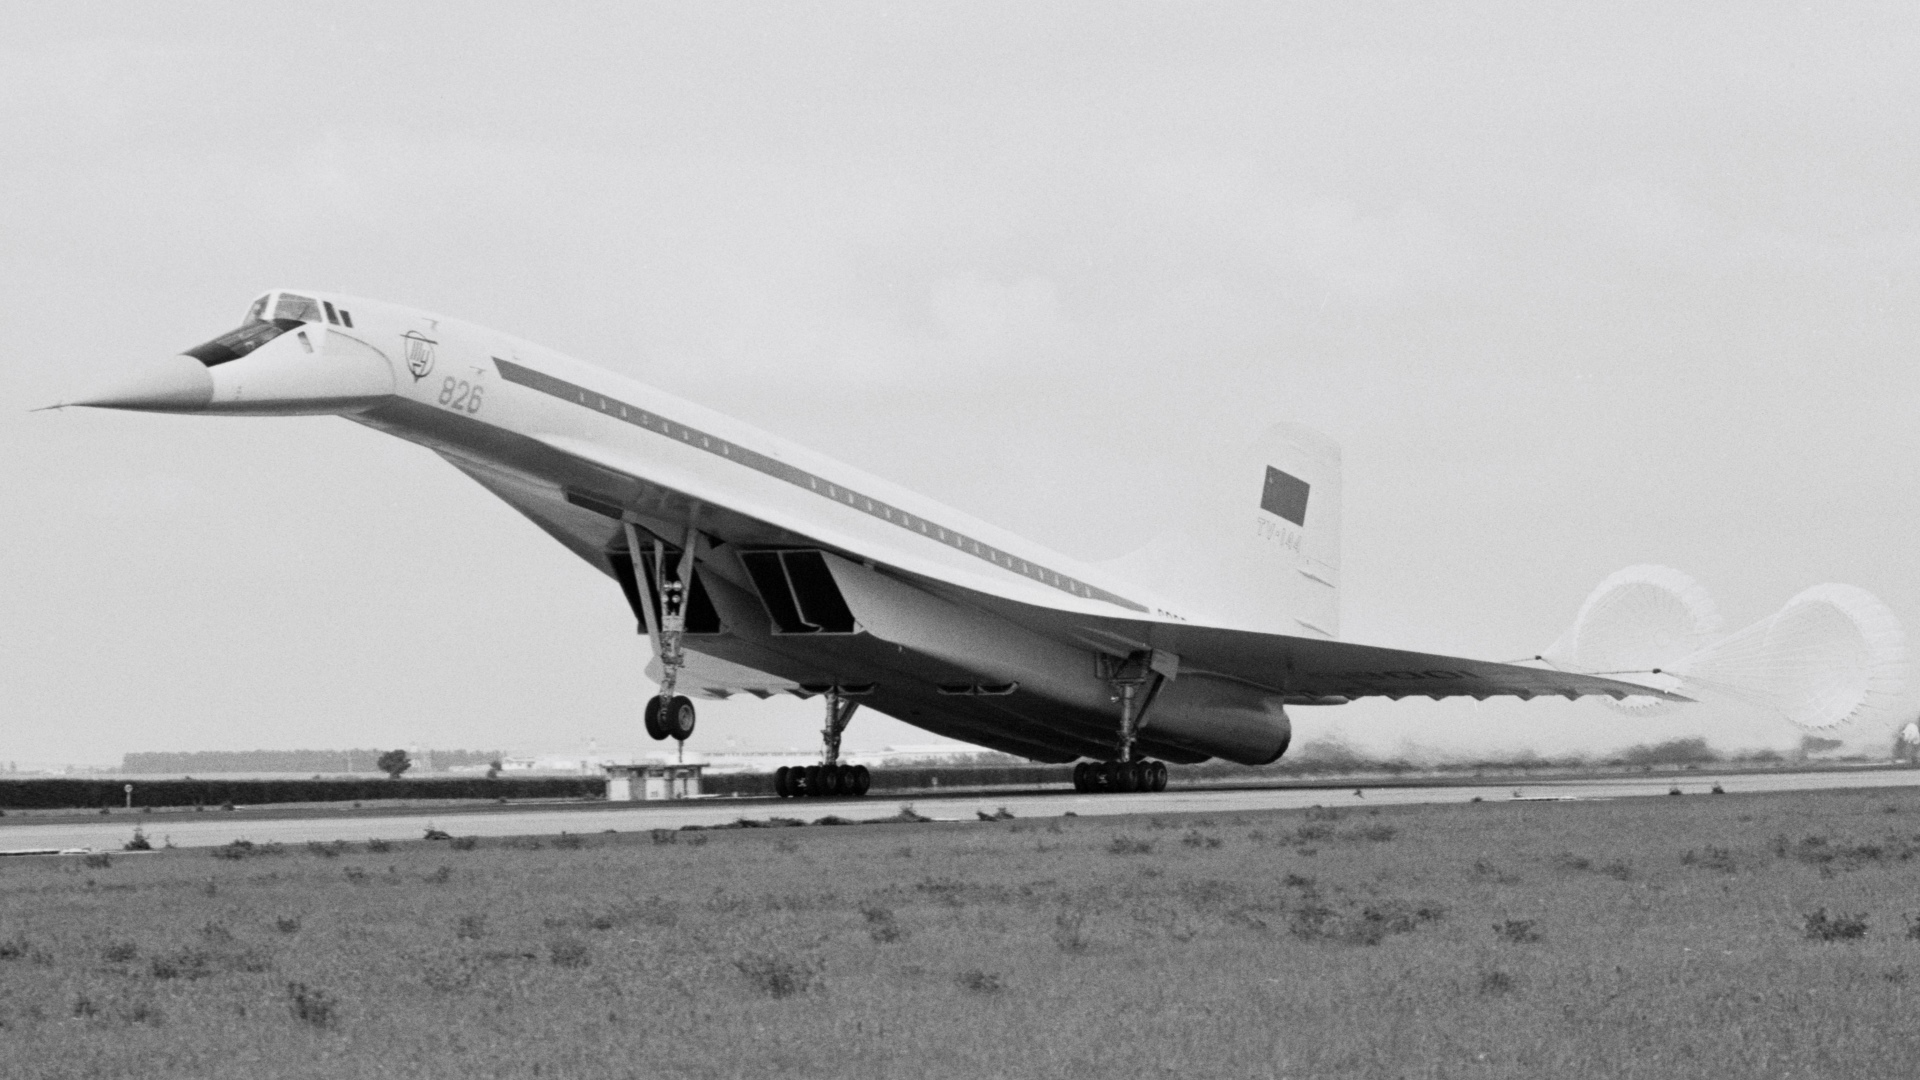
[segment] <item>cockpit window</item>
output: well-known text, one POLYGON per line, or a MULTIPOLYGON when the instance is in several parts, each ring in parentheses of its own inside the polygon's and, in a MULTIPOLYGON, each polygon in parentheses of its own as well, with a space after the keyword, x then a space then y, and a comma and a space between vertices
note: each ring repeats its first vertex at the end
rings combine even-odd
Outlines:
POLYGON ((265 294, 255 300, 249 310, 246 317, 243 321, 242 327, 255 325, 265 321, 265 312, 272 294, 265 294))
POLYGON ((281 293, 273 315, 276 321, 290 319, 305 322, 319 322, 323 319, 319 306, 312 298, 286 293, 281 293))
MULTIPOLYGON (((271 321, 253 321, 203 344, 184 351, 186 355, 194 357, 210 368, 244 356, 284 333, 304 325, 299 319, 277 318, 271 321)), ((282 308, 286 298, 282 298, 282 308)))

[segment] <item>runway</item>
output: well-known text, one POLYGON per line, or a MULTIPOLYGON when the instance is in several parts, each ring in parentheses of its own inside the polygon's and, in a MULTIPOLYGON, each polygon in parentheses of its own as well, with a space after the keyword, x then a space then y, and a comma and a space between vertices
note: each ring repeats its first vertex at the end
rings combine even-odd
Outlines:
POLYGON ((1157 794, 1089 794, 1025 791, 810 800, 708 799, 659 803, 579 803, 359 811, 264 808, 225 812, 162 812, 149 815, 113 814, 108 819, 43 822, 20 818, 0 819, 0 854, 120 850, 138 825, 155 846, 212 847, 243 839, 257 844, 420 839, 431 826, 456 836, 489 837, 648 831, 783 817, 811 821, 831 814, 856 821, 890 817, 910 803, 920 815, 940 821, 967 822, 1003 809, 1017 817, 1212 814, 1322 806, 1355 807, 1430 803, 1581 800, 1666 796, 1676 787, 1686 796, 1709 795, 1716 784, 1729 793, 1920 787, 1920 770, 1875 768, 1814 772, 1700 774, 1541 781, 1517 785, 1240 788, 1176 788, 1157 794))

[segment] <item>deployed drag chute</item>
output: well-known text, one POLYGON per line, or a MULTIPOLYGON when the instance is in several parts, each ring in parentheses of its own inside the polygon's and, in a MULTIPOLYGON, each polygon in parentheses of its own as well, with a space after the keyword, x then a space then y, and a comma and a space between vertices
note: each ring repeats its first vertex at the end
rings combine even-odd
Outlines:
MULTIPOLYGON (((1685 658, 1710 645, 1721 628, 1721 619, 1709 594, 1695 580, 1672 568, 1642 563, 1622 569, 1601 582, 1582 605, 1574 623, 1542 657, 1558 667, 1577 671, 1626 673, 1673 689, 1669 672, 1685 658)), ((1610 706, 1629 713, 1647 714, 1670 707, 1668 700, 1648 695, 1608 700, 1610 706)))
MULTIPOLYGON (((1898 618, 1872 594, 1850 585, 1824 584, 1799 593, 1774 614, 1736 632, 1723 635, 1712 600, 1696 581, 1671 568, 1640 564, 1605 578, 1582 606, 1573 626, 1541 657, 1557 667, 1592 674, 1635 679, 1698 700, 1756 708, 1807 730, 1835 727, 1894 700, 1903 686, 1906 657, 1904 632, 1898 618)), ((1643 716, 1667 707, 1668 701, 1649 696, 1608 701, 1608 705, 1643 716)))

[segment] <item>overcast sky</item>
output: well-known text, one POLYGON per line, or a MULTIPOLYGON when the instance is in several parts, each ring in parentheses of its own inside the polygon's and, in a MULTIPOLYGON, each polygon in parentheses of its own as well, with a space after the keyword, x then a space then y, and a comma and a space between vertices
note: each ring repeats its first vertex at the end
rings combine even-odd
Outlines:
MULTIPOLYGON (((1869 589, 1920 630, 1915 465, 1920 462, 1920 18, 1911 4, 1392 5, 434 5, 0 4, 0 553, 0 760, 114 762, 127 750, 429 744, 531 751, 653 749, 639 730, 646 648, 616 587, 428 452, 338 419, 209 419, 74 410, 28 414, 132 363, 196 344, 236 324, 253 295, 286 284, 378 297, 492 325, 730 412, 1079 556, 1118 555, 1166 523, 1170 495, 1272 420, 1300 420, 1337 438, 1346 458, 1344 637, 1505 660, 1548 646, 1601 577, 1632 562, 1668 563, 1701 579, 1735 626, 1761 618, 1806 586, 1837 580, 1869 589)), ((1698 712, 1627 720, 1594 703, 1404 703, 1295 711, 1297 733, 1387 748, 1589 750, 1703 732, 1728 745, 1789 745, 1799 733, 1764 719, 1698 712)), ((705 705, 695 747, 815 745, 816 703, 705 705)), ((849 746, 932 741, 908 727, 860 717, 849 746)))

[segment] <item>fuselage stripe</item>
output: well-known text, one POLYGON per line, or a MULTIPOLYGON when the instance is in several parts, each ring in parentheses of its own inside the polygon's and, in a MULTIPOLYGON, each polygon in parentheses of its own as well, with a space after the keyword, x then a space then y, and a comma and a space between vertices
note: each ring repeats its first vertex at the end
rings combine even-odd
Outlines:
MULTIPOLYGON (((659 434, 825 497, 900 528, 926 535, 930 523, 888 503, 845 489, 780 460, 657 415, 639 407, 593 393, 600 412, 610 418, 659 434)), ((1003 569, 1076 596, 1098 600, 1145 613, 1148 607, 1060 573, 1027 562, 958 532, 933 525, 941 541, 1003 569)), ((573 404, 589 407, 590 392, 580 386, 514 362, 493 357, 500 375, 507 381, 573 404)))

